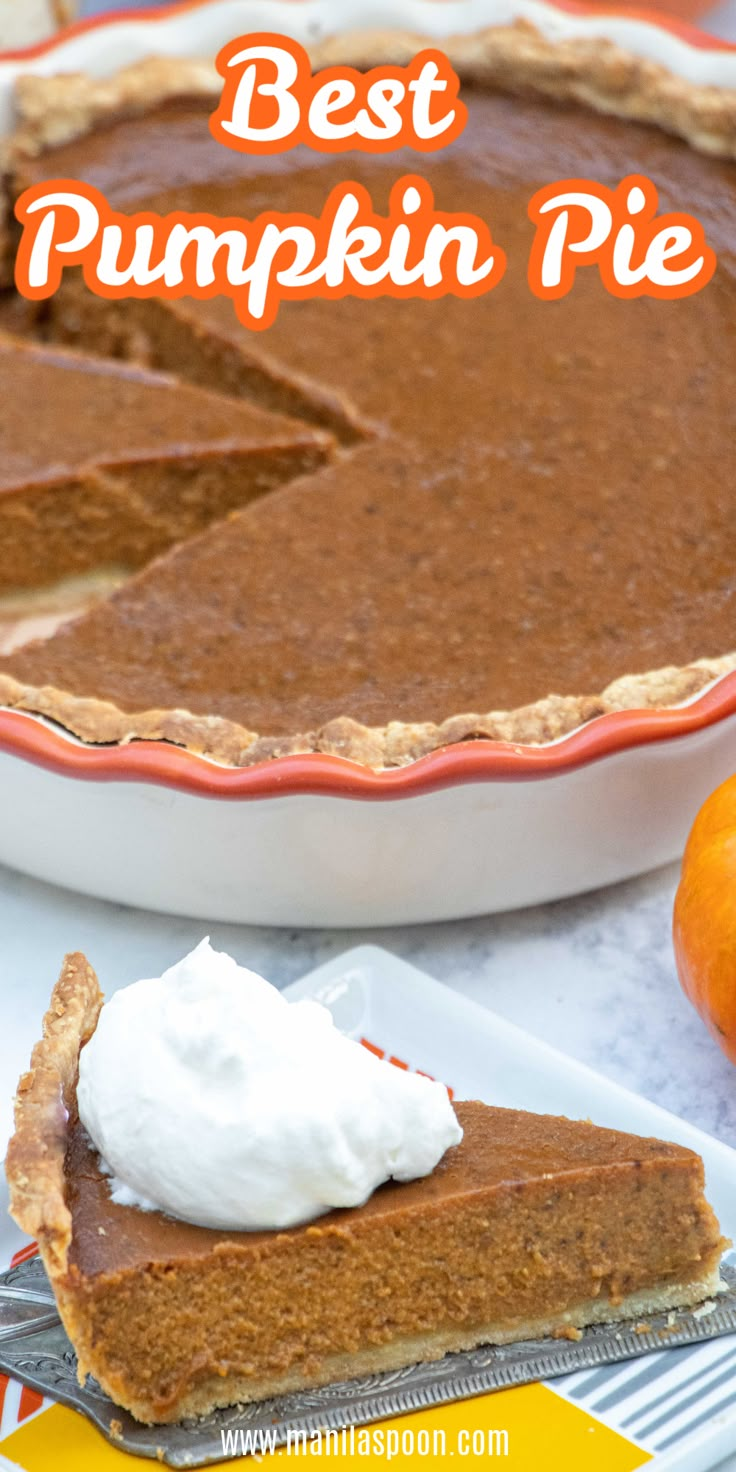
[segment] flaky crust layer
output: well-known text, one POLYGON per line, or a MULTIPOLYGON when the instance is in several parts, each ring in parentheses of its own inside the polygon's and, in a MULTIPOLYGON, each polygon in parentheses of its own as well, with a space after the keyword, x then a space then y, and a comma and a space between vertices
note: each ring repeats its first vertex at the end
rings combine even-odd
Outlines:
POLYGON ((135 740, 164 740, 233 767, 245 767, 286 755, 321 753, 343 757, 376 769, 397 768, 448 745, 484 739, 517 745, 537 746, 555 741, 599 716, 627 710, 670 708, 687 701, 718 678, 736 669, 736 653, 698 661, 685 667, 668 667, 639 675, 627 675, 614 681, 598 696, 551 696, 515 710, 453 716, 439 724, 394 721, 383 727, 368 727, 347 717, 338 717, 316 730, 285 736, 260 735, 230 720, 215 716, 198 716, 186 710, 156 709, 126 712, 110 702, 79 696, 52 686, 33 687, 0 672, 0 704, 52 719, 87 743, 125 744, 135 740))
POLYGON ((65 1200, 64 1173, 68 1111, 76 1086, 80 1048, 94 1032, 103 1000, 95 972, 81 953, 67 955, 43 1022, 43 1036, 33 1049, 29 1071, 20 1077, 15 1100, 15 1132, 8 1147, 5 1166, 10 1194, 10 1212, 19 1227, 37 1240, 47 1272, 53 1284, 65 1274, 72 1227, 71 1216, 65 1200))

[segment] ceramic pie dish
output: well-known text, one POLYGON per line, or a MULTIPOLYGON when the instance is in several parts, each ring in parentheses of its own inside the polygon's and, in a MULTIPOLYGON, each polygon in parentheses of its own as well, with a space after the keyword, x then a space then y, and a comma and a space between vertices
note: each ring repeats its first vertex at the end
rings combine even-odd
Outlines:
MULTIPOLYGON (((230 769, 231 748, 183 739, 193 750, 137 739, 128 745, 89 746, 19 710, 4 713, 0 729, 18 820, 6 832, 4 857, 23 868, 111 898, 229 919, 346 924, 438 918, 532 902, 612 880, 675 856, 699 799, 729 768, 735 695, 729 657, 679 669, 627 688, 626 696, 555 707, 529 721, 494 722, 480 718, 401 727, 398 758, 387 739, 370 749, 342 731, 304 751, 304 739, 251 746, 243 769, 230 769), (41 846, 28 816, 42 801, 48 819, 41 846), (641 834, 642 790, 647 798, 647 834, 641 834)), ((705 143, 730 112, 728 93, 719 93, 719 115, 700 111, 694 128, 686 116, 690 99, 705 87, 732 88, 735 57, 729 48, 647 22, 535 5, 521 10, 544 38, 588 55, 586 78, 594 90, 610 80, 595 71, 591 37, 606 36, 637 55, 642 85, 635 115, 659 118, 705 143), (687 85, 650 86, 659 62, 687 81, 687 85)), ((45 75, 80 69, 102 77, 155 51, 162 56, 208 55, 235 34, 264 25, 266 6, 213 4, 84 28, 60 46, 5 65, 7 127, 12 125, 9 96, 18 70, 45 75)), ((472 36, 488 18, 488 6, 421 2, 401 9, 402 31, 472 36)), ((366 25, 357 5, 335 23, 328 6, 306 3, 267 6, 268 24, 312 40, 366 25)), ((66 706, 37 698, 54 680, 27 678, 32 698, 12 702, 59 718, 83 737, 91 732, 66 706)), ((94 729, 91 738, 146 737, 153 728, 140 723, 127 731, 94 729)), ((493 7, 493 20, 502 27, 521 12, 493 7)), ((154 733, 182 737, 159 721, 154 733)))

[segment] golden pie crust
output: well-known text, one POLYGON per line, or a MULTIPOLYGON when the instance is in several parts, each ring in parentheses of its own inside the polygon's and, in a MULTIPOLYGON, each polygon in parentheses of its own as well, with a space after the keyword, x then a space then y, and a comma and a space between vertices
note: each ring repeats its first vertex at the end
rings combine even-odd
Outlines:
MULTIPOLYGON (((652 123, 683 138, 702 151, 736 158, 736 93, 731 89, 693 83, 602 38, 550 40, 527 21, 487 28, 483 31, 443 38, 441 46, 462 78, 492 84, 510 91, 537 93, 559 99, 571 99, 614 116, 652 123)), ((82 73, 45 77, 21 74, 16 83, 18 120, 13 145, 24 154, 37 154, 48 148, 81 136, 107 119, 135 115, 170 99, 185 96, 218 97, 223 83, 212 61, 155 56, 107 78, 96 79, 82 73)), ((438 44, 435 38, 400 31, 350 32, 307 47, 314 67, 345 63, 360 66, 407 63, 421 48, 438 44)))
POLYGON ((453 716, 441 723, 411 723, 396 721, 381 727, 369 727, 348 717, 337 717, 318 729, 281 736, 263 736, 223 717, 196 715, 184 709, 157 709, 126 711, 107 701, 79 696, 52 686, 31 687, 0 671, 0 703, 15 709, 46 716, 88 742, 125 744, 135 740, 165 740, 230 766, 245 767, 282 756, 315 753, 339 756, 376 769, 399 768, 448 745, 480 740, 535 746, 555 741, 600 716, 628 710, 671 708, 700 693, 716 679, 736 669, 736 654, 620 678, 610 684, 600 696, 550 696, 515 710, 453 716))

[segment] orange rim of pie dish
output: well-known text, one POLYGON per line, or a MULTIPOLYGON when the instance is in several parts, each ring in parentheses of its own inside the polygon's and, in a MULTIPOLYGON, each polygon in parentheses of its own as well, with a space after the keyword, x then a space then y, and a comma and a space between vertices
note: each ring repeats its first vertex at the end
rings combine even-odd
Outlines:
POLYGON ((655 710, 630 710, 602 715, 556 741, 534 747, 482 739, 453 743, 399 768, 375 770, 344 758, 317 752, 277 757, 245 767, 229 767, 164 741, 134 740, 122 745, 92 746, 77 741, 30 713, 0 710, 0 751, 16 756, 64 776, 93 781, 126 781, 156 784, 197 796, 226 799, 271 798, 299 793, 368 800, 410 797, 471 782, 535 780, 560 775, 633 749, 695 735, 736 714, 736 672, 723 676, 702 695, 684 707, 655 710))
MULTIPOLYGON (((76 21, 47 38, 27 47, 0 51, 0 61, 29 61, 45 55, 74 38, 111 25, 153 23, 204 8, 214 0, 176 0, 172 3, 130 10, 114 9, 76 21)), ((646 24, 671 34, 697 49, 729 52, 736 50, 736 44, 709 34, 675 15, 668 15, 664 11, 631 5, 625 0, 623 5, 606 3, 600 0, 544 0, 545 5, 571 14, 590 17, 609 16, 646 24)), ((299 5, 303 0, 289 0, 290 4, 299 5)), ((438 0, 424 0, 429 7, 438 0)))
MULTIPOLYGON (((402 767, 377 771, 345 758, 319 753, 289 755, 234 769, 163 741, 134 740, 126 744, 103 746, 85 745, 31 713, 0 709, 0 750, 65 776, 83 780, 147 782, 214 799, 269 798, 299 793, 321 794, 354 799, 391 799, 413 796, 470 782, 534 780, 553 777, 636 748, 695 735, 736 714, 736 676, 735 672, 721 677, 687 705, 666 709, 621 711, 599 716, 554 742, 533 746, 481 739, 455 743, 432 752, 402 767)), ((131 11, 114 10, 79 21, 34 46, 0 53, 0 62, 29 61, 48 54, 71 39, 111 25, 153 23, 205 7, 212 0, 181 0, 177 3, 131 11)), ((571 0, 545 0, 549 7, 584 16, 615 16, 661 29, 699 50, 734 52, 736 46, 660 11, 571 0)))

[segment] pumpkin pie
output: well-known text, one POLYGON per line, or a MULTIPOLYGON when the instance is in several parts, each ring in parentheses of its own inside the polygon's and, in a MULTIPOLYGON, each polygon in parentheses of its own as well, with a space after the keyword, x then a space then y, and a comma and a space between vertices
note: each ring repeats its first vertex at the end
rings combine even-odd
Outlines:
MULTIPOLYGON (((494 292, 474 299, 286 303, 267 333, 247 335, 227 300, 102 303, 71 278, 49 306, 40 330, 87 352, 92 344, 334 433, 343 446, 333 464, 275 491, 190 539, 185 528, 173 546, 81 619, 1 660, 0 699, 56 719, 88 742, 160 736, 237 765, 289 752, 329 751, 378 767, 401 765, 443 744, 485 737, 531 743, 548 741, 609 710, 678 704, 736 665, 732 471, 736 310, 736 93, 681 81, 600 41, 552 43, 523 25, 456 39, 446 46, 463 79, 469 124, 450 147, 421 161, 442 209, 469 209, 488 220, 509 258, 506 276, 494 292), (662 208, 692 208, 719 258, 715 278, 701 294, 681 301, 615 300, 592 270, 581 271, 568 298, 541 303, 527 289, 528 199, 542 183, 583 174, 610 185, 637 171, 655 180, 662 208)), ((54 176, 84 177, 123 210, 182 208, 249 217, 269 207, 319 211, 332 184, 348 176, 362 180, 380 209, 396 176, 416 167, 416 156, 315 155, 298 148, 280 156, 249 157, 216 145, 206 125, 220 81, 210 64, 157 59, 108 80, 23 78, 11 190, 54 176)), ((404 59, 422 44, 417 37, 336 40, 325 59, 404 59)))
POLYGON ((573 1331, 579 1327, 700 1302, 718 1289, 722 1241, 716 1220, 703 1195, 703 1162, 689 1149, 580 1122, 467 1103, 456 1106, 465 1135, 428 1177, 406 1184, 387 1183, 359 1208, 333 1211, 308 1225, 284 1231, 226 1232, 191 1225, 152 1211, 117 1205, 78 1119, 75 1101, 79 1051, 95 1030, 102 1000, 95 974, 83 955, 67 957, 27 1073, 20 1079, 16 1103, 16 1130, 6 1160, 12 1213, 21 1228, 36 1236, 66 1330, 78 1354, 80 1378, 92 1373, 112 1398, 144 1422, 168 1422, 228 1405, 439 1358, 449 1351, 573 1331))

